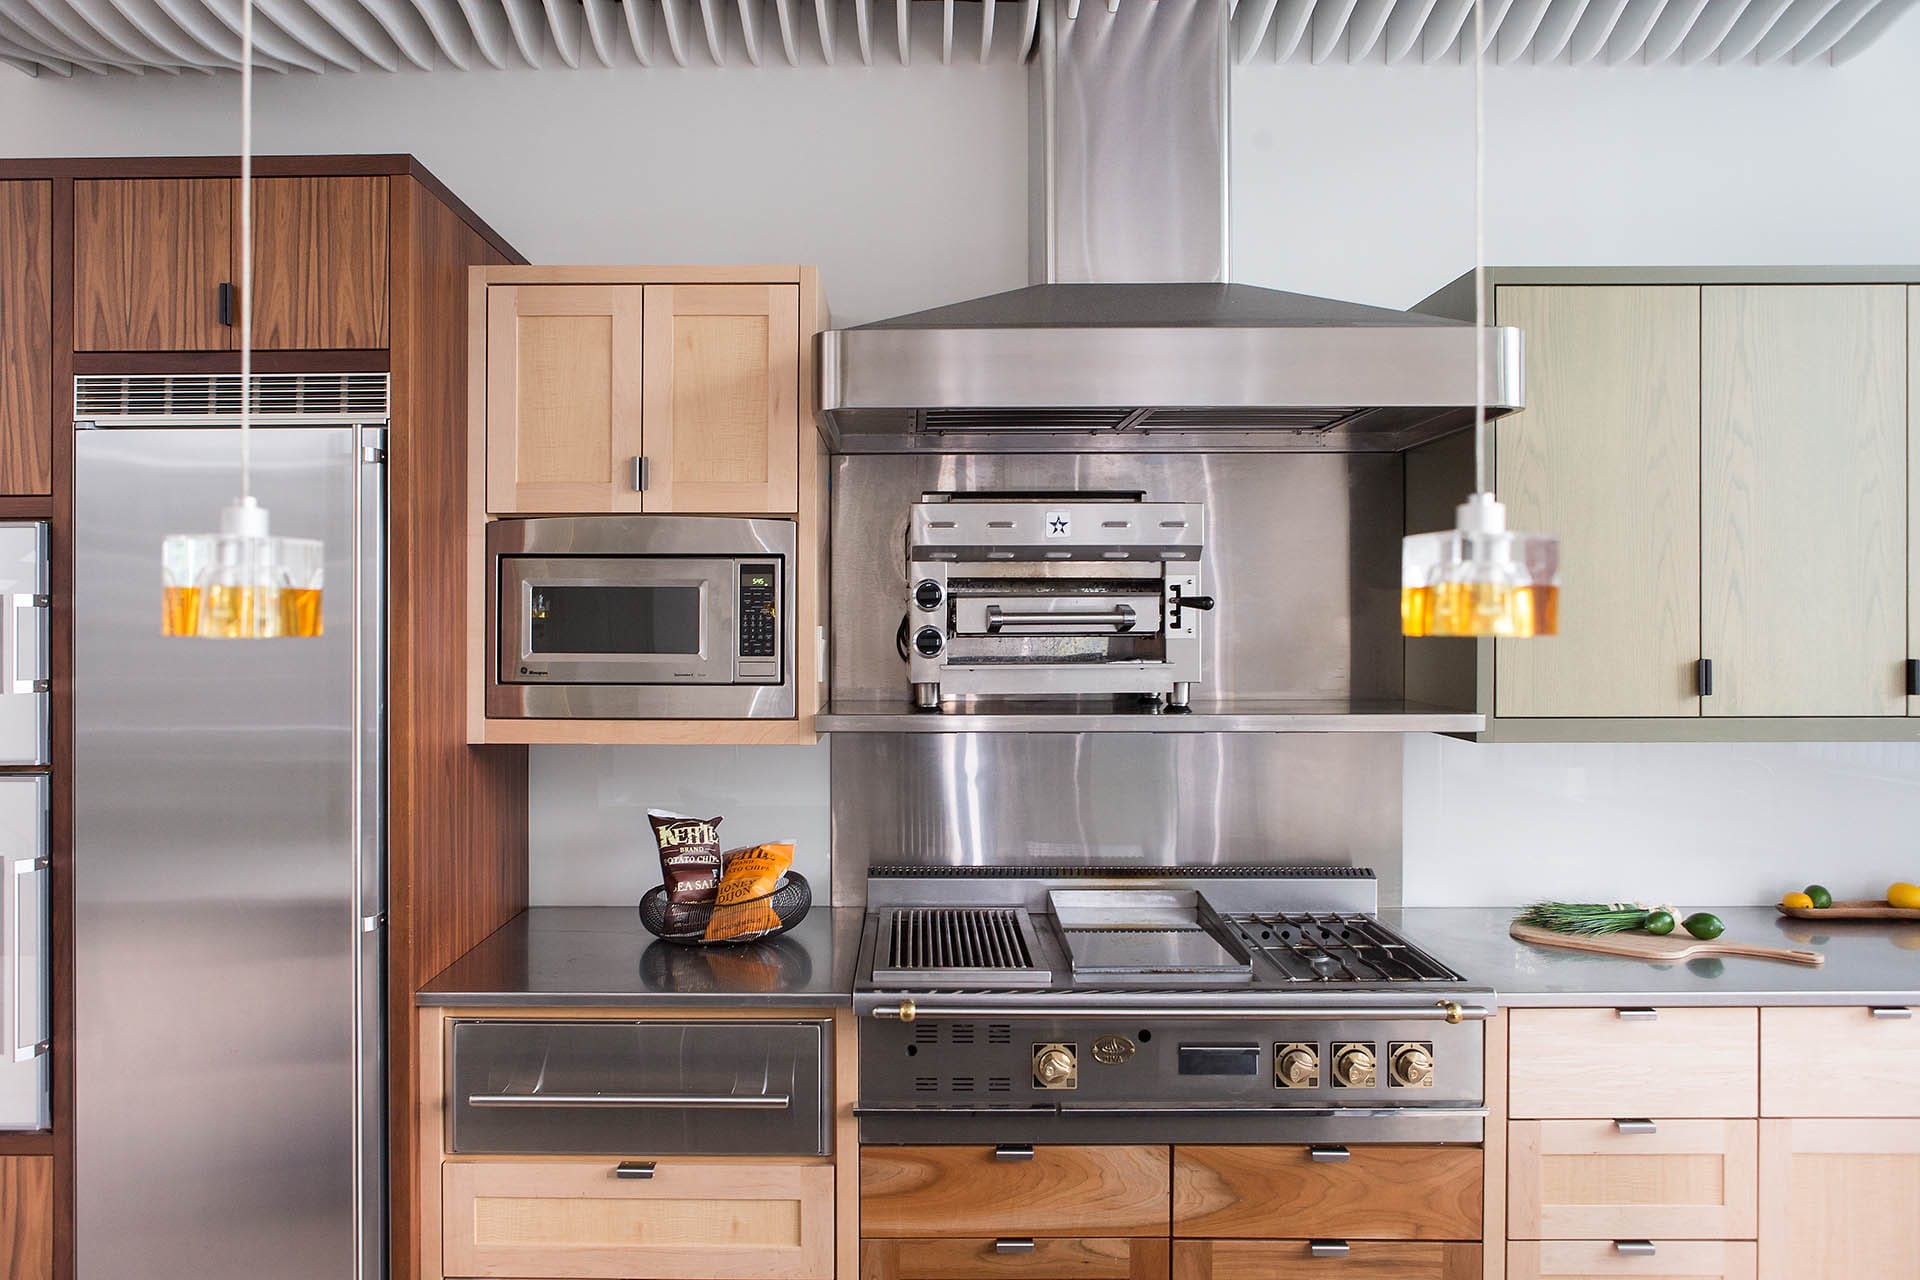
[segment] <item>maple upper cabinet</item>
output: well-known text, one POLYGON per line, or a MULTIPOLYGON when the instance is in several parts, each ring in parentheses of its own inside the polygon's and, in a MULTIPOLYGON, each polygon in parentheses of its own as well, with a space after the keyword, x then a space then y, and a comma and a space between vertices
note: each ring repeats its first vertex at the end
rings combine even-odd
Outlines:
MULTIPOLYGON (((76 351, 218 351, 238 348, 238 181, 226 178, 78 180, 74 185, 74 337, 76 351)), ((256 178, 254 185, 254 346, 261 350, 385 348, 388 344, 388 177, 256 178)))
POLYGON ((487 511, 497 513, 581 513, 641 511, 643 505, 642 442, 642 286, 540 285, 497 285, 486 290, 485 437, 487 511))
POLYGON ((43 180, 0 181, 0 496, 42 495, 51 493, 52 411, 52 270, 51 183, 43 180))
POLYGON ((666 512, 790 513, 796 509, 796 470, 799 435, 798 384, 799 287, 792 285, 661 285, 646 289, 644 332, 644 443, 647 462, 647 510, 666 512))
MULTIPOLYGON (((511 268, 484 276, 486 501, 488 514, 585 514, 622 511, 778 515, 798 512, 802 404, 811 400, 801 382, 815 325, 802 325, 799 277, 716 283, 636 269, 630 275, 584 268, 511 268), (569 278, 596 273, 601 280, 569 278)), ((769 275, 774 269, 713 269, 713 275, 769 275)))

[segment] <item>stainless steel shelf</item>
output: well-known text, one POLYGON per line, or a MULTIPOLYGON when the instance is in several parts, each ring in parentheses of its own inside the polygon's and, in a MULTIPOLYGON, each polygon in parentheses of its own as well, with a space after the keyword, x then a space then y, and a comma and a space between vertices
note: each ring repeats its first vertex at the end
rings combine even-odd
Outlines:
POLYGON ((1195 700, 1189 713, 1168 713, 1128 700, 1021 701, 973 699, 945 703, 941 712, 917 711, 903 698, 899 701, 834 702, 814 719, 819 732, 946 734, 987 732, 1199 734, 1229 732, 1292 733, 1477 733, 1486 727, 1486 718, 1479 714, 1398 701, 1271 699, 1195 700))

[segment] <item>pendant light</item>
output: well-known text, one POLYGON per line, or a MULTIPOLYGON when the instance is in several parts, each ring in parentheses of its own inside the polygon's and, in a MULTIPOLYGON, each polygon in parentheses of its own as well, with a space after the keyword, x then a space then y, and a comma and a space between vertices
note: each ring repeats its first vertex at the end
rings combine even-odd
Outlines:
POLYGON ((220 512, 219 533, 171 534, 163 542, 163 636, 226 639, 260 639, 319 636, 322 631, 323 546, 320 540, 272 536, 268 511, 252 496, 250 432, 254 406, 252 367, 252 112, 253 0, 242 0, 240 232, 240 373, 239 406, 240 496, 220 512))
POLYGON ((1484 0, 1473 0, 1474 166, 1474 310, 1475 342, 1474 492, 1457 508, 1455 529, 1408 536, 1402 540, 1402 633, 1408 636, 1500 637, 1526 638, 1557 633, 1558 541, 1553 535, 1509 531, 1505 509, 1489 486, 1486 463, 1485 115, 1484 98, 1484 0))

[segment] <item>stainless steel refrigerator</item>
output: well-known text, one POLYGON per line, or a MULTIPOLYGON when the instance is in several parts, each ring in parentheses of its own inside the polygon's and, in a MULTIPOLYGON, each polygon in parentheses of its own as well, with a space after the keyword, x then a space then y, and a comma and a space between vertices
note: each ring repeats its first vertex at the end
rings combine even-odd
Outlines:
POLYGON ((90 416, 83 391, 76 436, 74 585, 75 1243, 79 1280, 371 1280, 385 1273, 384 1057, 382 1043, 386 669, 384 411, 349 420, 296 412, 252 432, 254 492, 271 513, 275 533, 324 539, 323 636, 308 639, 222 640, 162 638, 160 552, 166 534, 209 530, 238 489, 238 433, 226 418, 186 415, 133 394, 90 416))

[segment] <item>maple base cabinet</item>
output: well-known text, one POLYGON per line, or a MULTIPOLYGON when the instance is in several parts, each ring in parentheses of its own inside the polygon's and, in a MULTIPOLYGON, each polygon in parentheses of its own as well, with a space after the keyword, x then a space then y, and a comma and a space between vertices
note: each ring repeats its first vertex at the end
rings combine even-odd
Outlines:
MULTIPOLYGON (((1646 1280, 1756 1280, 1756 1248, 1752 1242, 1658 1241, 1627 1241, 1625 1249, 1611 1241, 1514 1242, 1507 1249, 1507 1273, 1509 1280, 1608 1280, 1612 1277, 1640 1277, 1646 1280)), ((1857 1273, 1864 1280, 1869 1273, 1857 1273)))
POLYGON ((1920 1275, 1920 1119, 1763 1119, 1760 1126, 1760 1280, 1913 1280, 1920 1275))

